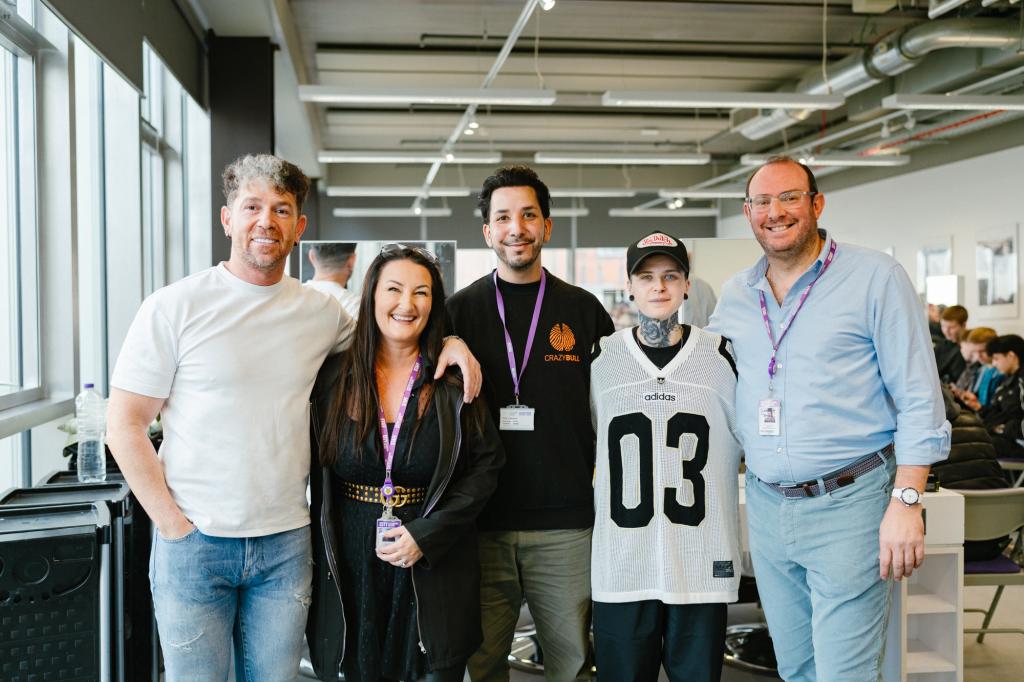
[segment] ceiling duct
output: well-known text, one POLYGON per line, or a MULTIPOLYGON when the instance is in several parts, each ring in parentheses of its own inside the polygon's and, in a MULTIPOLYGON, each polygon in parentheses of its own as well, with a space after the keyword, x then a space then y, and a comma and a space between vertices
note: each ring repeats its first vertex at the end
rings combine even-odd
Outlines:
MULTIPOLYGON (((893 38, 881 41, 828 67, 828 82, 823 79, 820 69, 815 67, 797 84, 796 92, 807 94, 841 94, 848 97, 911 68, 922 58, 933 51, 950 48, 979 48, 1002 49, 1016 47, 1021 39, 1017 20, 963 18, 929 22, 909 27, 893 38)), ((752 140, 759 140, 808 118, 815 110, 796 110, 772 109, 750 119, 735 127, 735 131, 752 140)))

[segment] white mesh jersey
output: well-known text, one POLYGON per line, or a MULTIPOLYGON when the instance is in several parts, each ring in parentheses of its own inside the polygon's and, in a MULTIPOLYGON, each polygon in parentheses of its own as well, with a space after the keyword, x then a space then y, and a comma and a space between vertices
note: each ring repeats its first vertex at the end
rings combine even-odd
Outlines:
POLYGON ((591 401, 598 439, 595 484, 595 521, 592 550, 592 599, 603 602, 658 600, 669 605, 736 601, 741 563, 738 511, 738 470, 740 447, 734 433, 736 376, 730 346, 721 336, 692 327, 686 342, 662 370, 652 363, 638 345, 629 327, 601 340, 601 352, 592 365, 591 401))

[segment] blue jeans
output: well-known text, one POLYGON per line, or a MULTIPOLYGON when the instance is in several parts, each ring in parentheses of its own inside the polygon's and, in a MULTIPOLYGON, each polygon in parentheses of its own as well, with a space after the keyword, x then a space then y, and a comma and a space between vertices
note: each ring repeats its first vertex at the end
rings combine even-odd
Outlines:
POLYGON ((890 597, 890 583, 879 578, 879 527, 890 500, 896 461, 890 456, 886 464, 866 473, 850 485, 815 498, 786 498, 762 483, 748 471, 746 475, 746 513, 755 578, 779 664, 779 675, 788 682, 824 680, 831 682, 877 681, 879 676, 890 597))
POLYGON ((248 682, 292 681, 298 673, 304 627, 311 598, 311 546, 309 526, 263 537, 231 538, 207 536, 196 530, 180 539, 169 541, 155 535, 150 565, 150 582, 168 682, 224 681, 228 675, 232 638, 234 642, 236 680, 248 682))

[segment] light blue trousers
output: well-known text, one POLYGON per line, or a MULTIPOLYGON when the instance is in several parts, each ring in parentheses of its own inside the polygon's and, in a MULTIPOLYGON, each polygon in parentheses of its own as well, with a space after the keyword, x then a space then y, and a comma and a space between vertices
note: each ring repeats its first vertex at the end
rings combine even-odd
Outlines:
POLYGON ((196 530, 180 539, 169 541, 155 535, 150 564, 151 587, 168 682, 224 682, 228 674, 233 638, 235 655, 235 679, 241 682, 291 681, 297 676, 304 629, 311 596, 311 551, 309 526, 264 537, 230 538, 207 536, 196 530))
POLYGON ((890 583, 879 578, 879 526, 889 504, 896 464, 891 455, 887 463, 858 478, 853 484, 814 498, 786 498, 762 483, 748 471, 746 477, 746 511, 755 578, 779 664, 779 675, 788 682, 875 682, 879 677, 890 598, 890 583))

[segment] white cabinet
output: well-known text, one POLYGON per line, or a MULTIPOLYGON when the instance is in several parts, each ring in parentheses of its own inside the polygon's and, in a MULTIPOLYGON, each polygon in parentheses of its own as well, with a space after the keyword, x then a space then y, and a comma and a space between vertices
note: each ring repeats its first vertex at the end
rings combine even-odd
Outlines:
POLYGON ((885 658, 883 662, 883 679, 887 682, 963 682, 963 606, 962 602, 963 566, 963 497, 953 491, 943 490, 924 495, 926 558, 924 564, 909 578, 893 585, 885 658))

